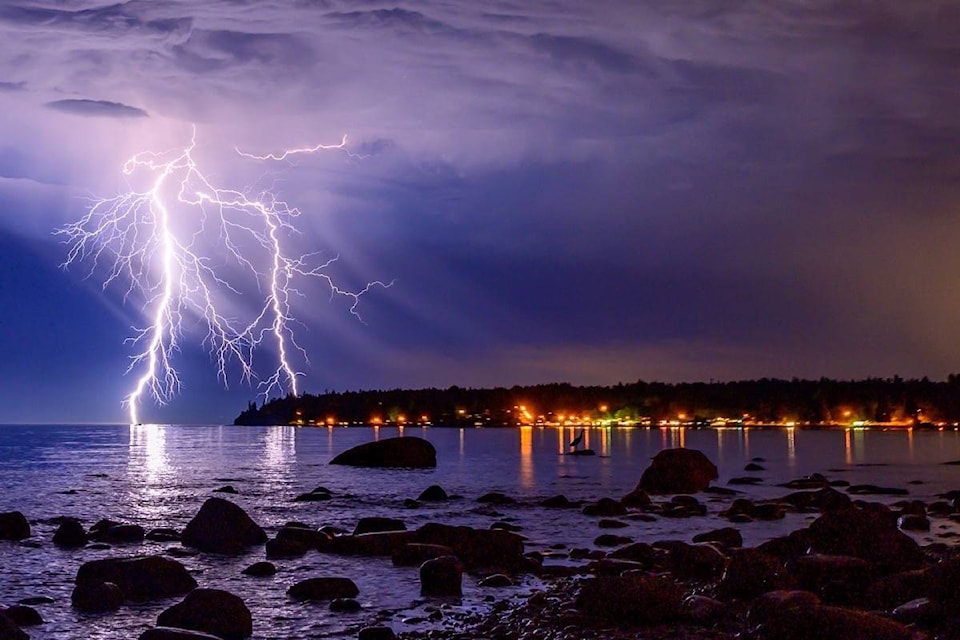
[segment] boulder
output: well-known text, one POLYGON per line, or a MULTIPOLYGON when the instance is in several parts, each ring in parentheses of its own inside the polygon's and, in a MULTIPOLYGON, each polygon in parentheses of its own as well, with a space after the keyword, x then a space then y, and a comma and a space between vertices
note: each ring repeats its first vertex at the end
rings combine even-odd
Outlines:
POLYGON ((407 531, 391 531, 389 532, 372 533, 357 535, 341 535, 333 536, 317 547, 319 551, 332 554, 345 555, 390 556, 407 543, 416 541, 415 532, 407 531))
POLYGON ((242 574, 255 577, 266 577, 274 575, 277 573, 277 567, 272 562, 264 561, 257 562, 249 566, 242 571, 242 574))
POLYGON ((728 608, 726 604, 716 599, 701 595, 691 595, 684 599, 682 603, 682 614, 685 619, 698 624, 704 625, 708 625, 724 617, 728 612, 728 608))
POLYGON ((205 501, 199 511, 183 530, 181 538, 183 544, 205 552, 232 555, 241 554, 247 547, 265 543, 268 537, 265 531, 250 518, 242 508, 227 500, 213 496, 205 501))
POLYGON ((71 602, 73 607, 80 611, 88 613, 103 613, 119 609, 124 604, 124 594, 114 582, 85 582, 76 585, 71 594, 71 602))
POLYGON ((614 559, 627 560, 640 563, 646 566, 651 566, 657 561, 657 552, 650 544, 642 542, 636 542, 615 550, 609 554, 609 557, 614 559))
POLYGON ((12 620, 1 612, 0 613, 0 640, 29 640, 29 635, 20 629, 18 625, 12 620))
POLYGON ((542 500, 539 504, 539 506, 547 508, 572 508, 577 506, 577 504, 571 501, 563 495, 556 495, 542 500))
POLYGON ((902 624, 881 616, 862 611, 830 606, 816 605, 811 607, 783 608, 773 609, 764 623, 759 626, 760 637, 764 640, 822 640, 826 638, 834 638, 846 640, 910 640, 912 636, 911 630, 902 624))
POLYGON ((692 544, 680 543, 671 547, 669 554, 669 565, 672 573, 680 579, 710 579, 719 578, 725 569, 726 557, 710 544, 692 544))
POLYGON ((790 565, 790 571, 796 580, 800 589, 816 593, 824 603, 842 605, 860 605, 875 576, 875 572, 871 563, 860 558, 819 554, 811 554, 799 557, 790 565))
POLYGON ((651 464, 643 473, 636 489, 641 489, 650 494, 678 494, 695 493, 706 489, 712 481, 719 478, 717 468, 701 451, 686 448, 662 449, 653 459, 651 464))
POLYGON ((444 489, 438 485, 432 485, 419 494, 417 500, 424 502, 430 502, 445 501, 450 498, 444 489))
POLYGON ((744 599, 748 600, 767 592, 794 588, 795 584, 784 567, 776 557, 756 548, 743 548, 732 550, 729 562, 718 586, 718 592, 727 597, 744 599))
POLYGON ((144 631, 138 638, 138 640, 224 640, 216 636, 201 632, 175 628, 163 627, 157 627, 144 631))
POLYGON ((624 507, 633 508, 642 508, 650 506, 651 502, 651 498, 647 492, 640 488, 636 488, 621 499, 620 502, 624 507))
POLYGON ((735 528, 729 527, 722 528, 701 533, 694 536, 692 540, 696 543, 703 542, 712 542, 726 549, 734 548, 743 546, 743 540, 740 531, 735 528))
POLYGON ((72 519, 66 519, 62 521, 54 535, 53 542, 56 546, 63 548, 76 548, 85 546, 88 541, 88 536, 83 526, 78 520, 72 519))
POLYGON ((510 577, 504 574, 495 574, 488 576, 479 581, 478 586, 490 588, 499 588, 513 586, 514 582, 510 577))
POLYGON ((392 554, 392 563, 396 566, 420 566, 426 561, 435 558, 453 554, 453 548, 443 545, 415 543, 410 543, 403 546, 392 554))
POLYGON ((607 623, 641 625, 658 624, 674 620, 680 615, 683 593, 679 586, 666 578, 634 572, 630 572, 622 575, 600 576, 582 581, 574 605, 586 618, 607 623))
POLYGON ((367 533, 373 533, 393 531, 405 531, 406 527, 402 520, 384 517, 364 517, 359 520, 354 530, 353 535, 359 535, 367 533))
POLYGON ((156 528, 147 532, 144 539, 160 542, 179 542, 181 539, 181 534, 177 530, 170 528, 156 528))
POLYGON ((823 514, 809 526, 807 540, 812 550, 817 553, 857 557, 874 563, 882 574, 919 568, 924 564, 924 557, 918 543, 898 529, 896 515, 885 507, 878 505, 852 506, 835 510, 823 514))
POLYGON ((795 590, 775 590, 760 595, 751 602, 747 617, 748 623, 753 626, 764 625, 770 620, 785 611, 808 611, 821 604, 816 594, 807 591, 795 590))
POLYGON ((358 640, 393 640, 397 637, 391 627, 383 626, 365 627, 359 631, 358 640))
POLYGON ((335 612, 356 612, 361 610, 362 606, 356 599, 350 598, 337 598, 330 602, 329 610, 335 612))
POLYGON ((412 436, 384 439, 359 445, 341 453, 331 460, 330 464, 334 464, 361 467, 396 468, 436 468, 436 450, 433 445, 424 439, 412 436))
POLYGON ((910 570, 881 577, 874 581, 867 590, 865 596, 865 603, 868 608, 889 611, 902 604, 929 595, 931 582, 926 570, 910 570))
POLYGON ((359 594, 359 590, 353 581, 345 577, 319 577, 300 581, 288 588, 287 594, 296 600, 303 601, 333 600, 339 598, 353 598, 359 594))
POLYGON ((227 640, 241 640, 252 635, 253 630, 251 613, 241 598, 229 592, 217 589, 197 588, 187 594, 183 601, 163 611, 158 617, 157 622, 158 626, 171 627, 205 632, 227 640))
POLYGON ((416 542, 441 545, 452 548, 455 554, 468 569, 485 568, 491 569, 516 570, 528 565, 523 557, 524 549, 523 538, 515 533, 497 529, 475 529, 464 526, 454 526, 436 523, 429 523, 420 527, 414 534, 416 542))
POLYGON ((30 525, 24 515, 18 511, 0 513, 0 540, 21 540, 29 537, 31 533, 30 525))
POLYGON ((421 595, 426 596, 444 597, 449 596, 462 596, 462 582, 463 566, 456 557, 447 555, 429 560, 421 564, 419 572, 421 585, 421 595))
POLYGON ((90 538, 95 541, 111 544, 134 543, 143 541, 145 537, 145 530, 142 526, 134 524, 114 524, 114 525, 103 527, 95 531, 91 531, 90 538))
POLYGON ((588 516, 611 517, 622 516, 627 514, 627 508, 619 501, 614 500, 610 498, 602 498, 596 502, 585 505, 582 509, 582 513, 588 516))
POLYGON ((76 578, 77 587, 86 587, 93 584, 112 583, 117 586, 126 602, 143 602, 183 594, 195 588, 198 584, 182 564, 172 559, 161 556, 145 556, 125 558, 111 558, 87 562, 79 568, 76 578))
POLYGON ((513 505, 517 503, 515 499, 501 492, 493 491, 494 492, 489 492, 477 498, 477 502, 484 504, 500 505, 502 506, 509 505, 513 505))
POLYGON ((14 623, 20 627, 34 626, 43 624, 44 620, 38 611, 31 606, 23 605, 15 605, 2 610, 2 613, 12 620, 14 623))

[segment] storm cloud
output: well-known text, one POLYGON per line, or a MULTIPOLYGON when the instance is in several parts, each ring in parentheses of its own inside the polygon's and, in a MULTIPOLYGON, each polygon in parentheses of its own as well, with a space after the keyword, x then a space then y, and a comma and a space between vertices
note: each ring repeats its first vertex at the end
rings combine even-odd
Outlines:
MULTIPOLYGON (((0 7, 0 91, 4 96, 0 157, 1 225, 34 248, 17 254, 51 261, 61 247, 37 229, 53 228, 81 214, 91 194, 109 195, 124 186, 119 169, 133 152, 175 148, 189 140, 195 124, 199 152, 223 184, 272 186, 304 212, 298 220, 305 248, 340 257, 335 274, 348 283, 397 278, 396 286, 363 300, 363 324, 313 290, 299 313, 312 363, 304 368, 306 389, 653 379, 688 380, 753 376, 945 376, 960 358, 953 330, 960 313, 954 283, 960 270, 955 244, 960 200, 960 8, 953 2, 794 3, 638 2, 261 2, 230 0, 151 2, 15 0, 0 7), (235 147, 262 153, 338 140, 347 133, 350 151, 255 167, 230 155, 235 147), (55 207, 36 205, 24 184, 56 185, 55 207), (16 213, 18 205, 33 216, 28 226, 16 213)), ((216 415, 202 413, 213 388, 201 353, 175 419, 225 419, 256 392, 242 387, 218 395, 216 415)), ((140 324, 140 311, 91 286, 87 308, 75 300, 76 336, 125 314, 126 326, 140 324)), ((0 372, 58 385, 71 384, 9 359, 0 372)), ((127 356, 120 336, 101 351, 103 372, 127 356)), ((55 271, 48 287, 76 285, 77 275, 55 271)), ((70 355, 67 347, 51 351, 47 367, 70 355)))

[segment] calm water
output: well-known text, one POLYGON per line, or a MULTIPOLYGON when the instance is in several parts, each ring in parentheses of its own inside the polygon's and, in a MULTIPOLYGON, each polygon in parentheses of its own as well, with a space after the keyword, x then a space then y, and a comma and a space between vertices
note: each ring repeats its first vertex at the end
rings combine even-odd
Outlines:
MULTIPOLYGON (((595 521, 574 510, 549 510, 533 506, 539 499, 562 493, 573 501, 622 496, 634 487, 652 455, 664 447, 684 446, 701 450, 719 466, 721 486, 734 476, 760 475, 764 485, 735 487, 751 498, 774 497, 788 492, 774 485, 815 471, 852 482, 909 488, 912 498, 931 500, 937 493, 960 487, 960 467, 941 463, 960 459, 959 432, 634 429, 602 428, 587 430, 586 443, 598 457, 562 456, 576 430, 547 428, 499 429, 406 428, 402 434, 427 438, 438 450, 438 469, 426 471, 358 469, 327 465, 332 456, 358 443, 398 435, 398 429, 199 426, 150 426, 0 426, 0 511, 20 510, 31 520, 36 547, 0 542, 0 563, 5 567, 0 585, 0 605, 35 595, 51 595, 57 603, 38 607, 47 623, 29 630, 32 638, 132 638, 154 623, 159 612, 177 600, 124 609, 104 616, 84 616, 71 611, 69 597, 77 567, 87 560, 118 555, 159 553, 176 544, 151 542, 105 550, 60 551, 50 543, 56 527, 43 521, 61 515, 80 517, 88 527, 102 517, 146 526, 182 528, 216 487, 231 483, 239 492, 233 499, 272 535, 285 522, 293 520, 352 529, 360 517, 376 515, 402 518, 411 530, 431 520, 485 528, 500 519, 522 526, 529 550, 545 550, 552 544, 589 547, 600 532, 595 521), (402 504, 433 483, 463 498, 411 510, 402 504), (518 507, 499 507, 499 516, 477 506, 476 497, 495 489, 522 500, 518 507), (319 485, 329 488, 336 496, 330 502, 294 503, 292 498, 319 485), (767 472, 745 474, 743 466, 758 456, 767 472)), ((203 586, 227 589, 241 596, 254 613, 255 638, 354 637, 358 628, 376 622, 389 624, 399 631, 415 628, 418 623, 403 620, 424 615, 416 569, 394 567, 384 558, 344 558, 312 553, 301 559, 277 561, 280 573, 268 579, 242 577, 241 569, 264 556, 262 547, 244 557, 223 559, 201 555, 183 560, 203 586), (324 605, 288 602, 284 590, 295 581, 322 575, 345 575, 358 583, 363 611, 356 614, 331 614, 324 605)), ((707 517, 636 522, 616 532, 637 540, 684 539, 727 523, 716 515, 731 498, 704 497, 711 512, 707 517)), ((781 522, 741 525, 746 545, 804 526, 811 516, 791 515, 781 522)), ((450 606, 453 613, 482 609, 483 592, 466 576, 463 601, 450 606)), ((526 593, 538 584, 529 576, 511 591, 497 591, 498 598, 526 593)), ((935 519, 932 534, 918 539, 930 542, 956 525, 935 519)))

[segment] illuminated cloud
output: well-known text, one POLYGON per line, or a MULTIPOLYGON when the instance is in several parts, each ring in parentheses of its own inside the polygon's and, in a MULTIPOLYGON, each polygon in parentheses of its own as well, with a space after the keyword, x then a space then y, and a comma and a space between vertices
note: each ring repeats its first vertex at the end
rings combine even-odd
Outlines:
POLYGON ((120 103, 100 100, 76 99, 64 99, 46 103, 46 107, 66 113, 83 116, 124 118, 148 116, 147 112, 142 109, 120 103))

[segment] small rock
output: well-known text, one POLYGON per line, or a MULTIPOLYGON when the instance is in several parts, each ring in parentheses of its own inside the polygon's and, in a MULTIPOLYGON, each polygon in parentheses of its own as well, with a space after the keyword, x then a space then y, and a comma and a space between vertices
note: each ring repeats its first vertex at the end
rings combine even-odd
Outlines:
POLYGON ((331 601, 329 608, 330 610, 336 612, 354 612, 362 610, 361 604, 356 599, 350 598, 338 598, 331 601))
POLYGON ((743 546, 742 534, 737 529, 730 527, 725 527, 719 529, 708 531, 694 536, 692 540, 696 543, 705 542, 711 542, 716 543, 726 549, 734 548, 743 546))
POLYGON ((272 562, 264 561, 260 561, 249 566, 242 571, 242 574, 257 577, 265 577, 275 575, 277 572, 277 568, 272 562))
POLYGON ((625 528, 629 526, 628 524, 618 520, 610 519, 601 519, 598 523, 598 527, 602 529, 612 529, 625 528))
POLYGON ((442 556, 424 562, 420 568, 421 595, 442 597, 462 595, 462 580, 463 566, 455 556, 442 556))
POLYGON ((67 519, 62 522, 55 533, 53 539, 53 543, 57 546, 63 548, 77 548, 85 546, 88 541, 88 536, 83 526, 78 520, 72 519, 67 519))
POLYGON ((392 628, 384 626, 376 626, 374 627, 368 627, 361 629, 358 635, 358 640, 395 640, 396 635, 392 628))
POLYGON ((287 594, 296 600, 301 601, 333 600, 339 598, 352 598, 358 595, 359 591, 355 583, 347 577, 319 577, 305 580, 297 583, 288 588, 287 594))
POLYGON ((514 586, 513 580, 508 576, 504 574, 494 574, 482 579, 479 583, 480 587, 498 588, 514 586))
POLYGON ((213 492, 221 493, 234 494, 240 493, 231 485, 226 485, 213 490, 213 492))
POLYGON ((101 613, 118 610, 124 602, 124 594, 116 584, 111 582, 91 582, 76 585, 71 595, 72 606, 80 611, 91 613, 101 613))
POLYGON ((420 494, 417 499, 423 502, 434 502, 445 501, 450 498, 444 489, 438 485, 431 485, 420 494))
POLYGON ((477 502, 485 504, 502 505, 511 505, 516 504, 517 501, 513 498, 506 495, 501 492, 488 492, 477 499, 477 502))
POLYGON ((359 535, 367 533, 374 533, 394 531, 407 531, 406 527, 402 520, 392 518, 380 517, 364 517, 359 520, 353 532, 353 535, 359 535))
POLYGON ((43 618, 37 610, 27 605, 15 605, 3 610, 2 613, 12 620, 16 624, 21 627, 40 625, 44 623, 43 618))
POLYGON ((31 533, 30 525, 24 515, 18 511, 0 513, 0 540, 21 540, 29 537, 31 533))

